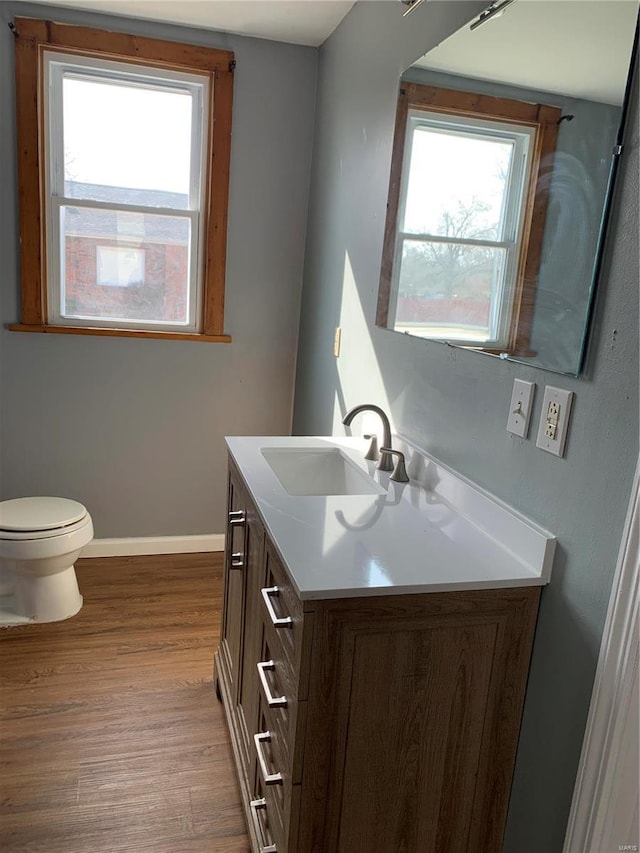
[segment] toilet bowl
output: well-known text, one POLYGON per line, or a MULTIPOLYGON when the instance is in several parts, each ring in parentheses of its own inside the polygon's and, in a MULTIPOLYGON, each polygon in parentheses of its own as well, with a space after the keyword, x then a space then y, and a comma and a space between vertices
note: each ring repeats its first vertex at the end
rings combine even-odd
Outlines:
POLYGON ((82 549, 93 539, 93 528, 91 516, 83 505, 73 500, 50 497, 18 498, 0 502, 0 626, 30 622, 46 623, 66 619, 76 614, 82 608, 82 597, 79 592, 74 565, 82 549))

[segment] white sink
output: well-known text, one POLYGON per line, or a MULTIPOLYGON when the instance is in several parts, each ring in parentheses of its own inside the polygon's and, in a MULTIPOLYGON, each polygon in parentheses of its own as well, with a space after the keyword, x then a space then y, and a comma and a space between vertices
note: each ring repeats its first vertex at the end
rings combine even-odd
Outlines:
POLYGON ((356 465, 338 448, 299 448, 262 448, 261 453, 288 494, 298 496, 364 495, 385 493, 378 483, 356 465))

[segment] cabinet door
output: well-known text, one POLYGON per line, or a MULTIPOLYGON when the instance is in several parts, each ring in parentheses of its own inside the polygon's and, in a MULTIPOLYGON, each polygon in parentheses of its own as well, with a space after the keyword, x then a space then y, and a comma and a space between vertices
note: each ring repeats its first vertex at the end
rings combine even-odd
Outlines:
POLYGON ((497 853, 501 847, 540 589, 534 588, 441 593, 319 602, 316 618, 303 775, 303 817, 296 853, 372 851, 379 853, 497 853))
POLYGON ((230 467, 228 485, 228 513, 225 546, 225 563, 224 604, 221 643, 221 649, 225 656, 228 674, 230 694, 233 704, 237 703, 239 696, 239 690, 245 607, 246 551, 246 504, 247 500, 245 491, 236 472, 230 467))

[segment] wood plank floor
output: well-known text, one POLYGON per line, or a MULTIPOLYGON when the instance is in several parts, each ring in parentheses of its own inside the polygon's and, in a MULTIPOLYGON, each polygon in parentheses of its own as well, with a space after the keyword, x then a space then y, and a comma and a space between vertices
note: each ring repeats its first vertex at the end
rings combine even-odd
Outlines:
POLYGON ((249 853, 226 724, 212 684, 212 659, 218 639, 222 589, 222 554, 183 555, 80 560, 76 566, 84 606, 78 615, 65 622, 0 629, 0 852, 5 853, 117 853, 121 851, 164 853, 249 853))

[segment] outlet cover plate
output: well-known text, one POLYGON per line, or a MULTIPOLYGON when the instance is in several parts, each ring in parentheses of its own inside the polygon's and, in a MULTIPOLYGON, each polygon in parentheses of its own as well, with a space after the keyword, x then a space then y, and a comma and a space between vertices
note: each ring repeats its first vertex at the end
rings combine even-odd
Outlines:
POLYGON ((527 437, 533 405, 533 400, 535 388, 535 383, 517 379, 514 379, 512 394, 509 409, 509 414, 506 427, 508 431, 523 438, 527 437))
POLYGON ((544 390, 544 394, 536 444, 537 447, 559 457, 563 456, 564 452, 573 397, 573 392, 547 385, 544 390))

